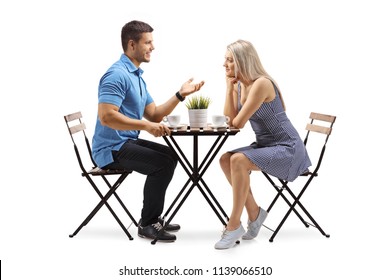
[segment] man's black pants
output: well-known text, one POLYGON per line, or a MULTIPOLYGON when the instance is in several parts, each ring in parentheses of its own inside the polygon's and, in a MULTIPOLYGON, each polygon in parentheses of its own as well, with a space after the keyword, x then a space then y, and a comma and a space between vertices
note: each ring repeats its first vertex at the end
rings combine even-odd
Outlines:
POLYGON ((121 147, 119 151, 113 151, 114 162, 104 167, 106 169, 116 169, 120 168, 135 171, 142 174, 147 175, 144 187, 144 193, 143 208, 141 214, 142 222, 141 226, 145 226, 158 222, 158 217, 162 214, 164 206, 164 202, 166 190, 173 176, 177 163, 177 157, 168 146, 142 139, 136 140, 129 140, 121 147))

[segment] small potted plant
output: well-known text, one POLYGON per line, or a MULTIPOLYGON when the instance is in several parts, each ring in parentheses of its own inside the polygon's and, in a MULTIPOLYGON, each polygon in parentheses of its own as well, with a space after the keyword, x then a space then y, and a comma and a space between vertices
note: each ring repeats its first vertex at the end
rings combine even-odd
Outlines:
POLYGON ((200 95, 197 95, 190 97, 186 104, 187 109, 188 107, 189 113, 189 119, 190 127, 207 127, 207 114, 208 108, 211 103, 211 98, 200 95))

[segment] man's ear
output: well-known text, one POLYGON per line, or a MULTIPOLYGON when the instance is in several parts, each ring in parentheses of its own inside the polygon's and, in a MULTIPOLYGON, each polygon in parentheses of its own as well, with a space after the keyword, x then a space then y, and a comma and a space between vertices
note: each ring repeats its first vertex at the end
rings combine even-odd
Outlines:
POLYGON ((129 40, 128 43, 128 48, 131 48, 129 49, 134 50, 135 42, 133 40, 129 40))

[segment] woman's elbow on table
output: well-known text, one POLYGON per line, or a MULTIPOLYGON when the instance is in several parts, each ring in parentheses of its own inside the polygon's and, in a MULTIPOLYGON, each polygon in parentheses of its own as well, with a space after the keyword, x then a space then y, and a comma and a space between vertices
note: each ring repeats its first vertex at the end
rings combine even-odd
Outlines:
POLYGON ((236 117, 235 119, 233 119, 231 123, 233 127, 240 129, 241 129, 245 126, 245 122, 243 122, 239 120, 238 121, 236 117))

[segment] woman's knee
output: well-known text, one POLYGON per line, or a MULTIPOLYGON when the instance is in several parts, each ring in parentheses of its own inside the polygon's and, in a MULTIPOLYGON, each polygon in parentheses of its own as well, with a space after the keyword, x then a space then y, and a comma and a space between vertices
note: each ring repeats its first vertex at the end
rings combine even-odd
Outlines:
POLYGON ((240 170, 244 169, 245 171, 249 171, 250 169, 250 162, 246 156, 244 154, 240 153, 236 153, 232 155, 230 159, 230 165, 232 170, 240 170))
POLYGON ((231 153, 226 153, 222 155, 219 160, 220 165, 223 170, 231 168, 230 167, 230 159, 232 155, 231 153))

